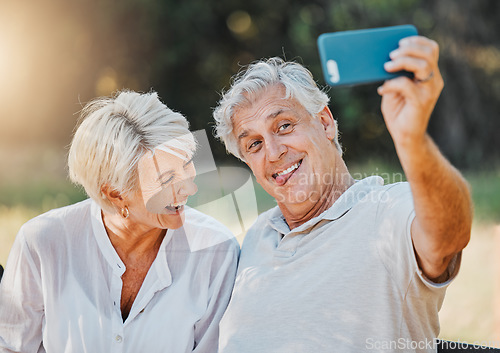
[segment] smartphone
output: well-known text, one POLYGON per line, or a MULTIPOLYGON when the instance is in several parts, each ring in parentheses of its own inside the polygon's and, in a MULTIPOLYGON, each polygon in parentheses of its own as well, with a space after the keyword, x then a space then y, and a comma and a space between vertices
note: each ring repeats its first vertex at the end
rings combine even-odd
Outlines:
POLYGON ((322 68, 326 83, 331 86, 351 86, 377 82, 387 80, 402 75, 413 77, 412 73, 404 71, 389 74, 384 68, 384 63, 390 60, 389 53, 399 47, 399 41, 405 37, 417 35, 417 29, 412 25, 401 25, 381 28, 355 30, 321 34, 317 41, 322 68))

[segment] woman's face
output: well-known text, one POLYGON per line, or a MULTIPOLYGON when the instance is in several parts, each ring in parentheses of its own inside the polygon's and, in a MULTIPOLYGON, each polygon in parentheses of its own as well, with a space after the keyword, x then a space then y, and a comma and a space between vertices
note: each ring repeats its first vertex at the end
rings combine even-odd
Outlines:
POLYGON ((138 164, 138 178, 139 188, 133 197, 129 198, 129 203, 130 221, 147 226, 164 229, 170 228, 175 229, 182 226, 184 219, 184 207, 189 197, 197 192, 197 187, 194 183, 195 169, 191 158, 180 158, 186 154, 175 149, 175 155, 161 150, 156 150, 154 154, 147 152, 140 160, 138 164))

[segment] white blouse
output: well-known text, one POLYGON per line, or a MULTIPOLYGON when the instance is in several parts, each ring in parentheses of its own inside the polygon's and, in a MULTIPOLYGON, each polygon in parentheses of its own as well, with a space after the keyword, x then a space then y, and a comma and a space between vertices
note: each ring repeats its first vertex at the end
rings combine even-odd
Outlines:
POLYGON ((87 352, 91 353, 124 352, 136 353, 143 352, 217 352, 218 324, 228 304, 234 282, 239 252, 239 246, 229 230, 217 221, 195 210, 187 208, 184 227, 168 231, 134 302, 127 319, 123 322, 120 309, 122 283, 121 278, 126 269, 109 240, 103 224, 99 206, 90 199, 77 204, 50 211, 27 222, 20 230, 11 251, 0 286, 0 352, 87 352))

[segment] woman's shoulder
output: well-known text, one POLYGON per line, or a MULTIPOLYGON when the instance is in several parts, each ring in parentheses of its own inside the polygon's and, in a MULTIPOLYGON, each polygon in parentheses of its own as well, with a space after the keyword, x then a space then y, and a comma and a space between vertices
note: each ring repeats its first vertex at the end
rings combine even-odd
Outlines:
POLYGON ((76 231, 77 229, 81 229, 82 224, 89 222, 88 218, 90 214, 91 205, 92 203, 90 199, 88 199, 77 203, 48 211, 31 219, 22 226, 19 232, 27 241, 31 240, 34 241, 41 237, 45 241, 51 238, 58 238, 58 235, 66 234, 69 231, 76 231))
POLYGON ((200 250, 216 246, 216 247, 230 249, 234 249, 239 251, 239 245, 231 230, 222 223, 212 217, 192 208, 186 208, 185 215, 184 228, 191 250, 200 250))

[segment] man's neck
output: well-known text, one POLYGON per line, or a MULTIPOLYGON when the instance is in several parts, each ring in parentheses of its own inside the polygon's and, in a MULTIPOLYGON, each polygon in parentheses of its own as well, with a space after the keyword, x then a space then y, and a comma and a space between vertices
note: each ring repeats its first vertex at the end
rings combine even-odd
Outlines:
POLYGON ((317 202, 310 200, 303 203, 294 205, 288 205, 281 203, 277 203, 290 229, 296 228, 313 218, 318 216, 331 207, 340 196, 351 186, 355 183, 344 164, 342 172, 336 174, 336 182, 326 186, 328 187, 317 202))

